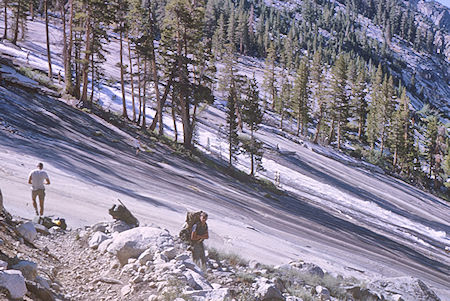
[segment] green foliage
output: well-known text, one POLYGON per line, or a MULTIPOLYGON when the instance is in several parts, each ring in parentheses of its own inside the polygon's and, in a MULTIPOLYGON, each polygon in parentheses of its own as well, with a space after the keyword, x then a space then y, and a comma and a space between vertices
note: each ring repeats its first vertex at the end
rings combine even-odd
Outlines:
POLYGON ((242 257, 235 253, 222 251, 215 248, 208 248, 208 258, 213 259, 218 262, 223 261, 225 261, 232 266, 244 266, 248 265, 248 261, 242 258, 242 257))
POLYGON ((337 59, 332 69, 331 90, 332 96, 335 100, 331 106, 331 110, 333 113, 332 118, 337 124, 337 146, 339 150, 341 143, 341 139, 344 140, 345 136, 346 129, 350 113, 349 100, 347 93, 347 61, 344 55, 340 55, 337 59))
POLYGON ((48 88, 56 91, 58 89, 52 82, 48 77, 47 75, 39 71, 34 70, 28 67, 25 67, 21 66, 17 71, 23 75, 38 82, 40 84, 48 88))
MULTIPOLYGON (((281 190, 271 181, 267 179, 263 178, 258 178, 259 185, 260 184, 263 188, 264 189, 270 191, 270 192, 280 196, 285 195, 285 192, 281 190)), ((270 198, 272 197, 270 194, 266 196, 270 198)))
POLYGON ((181 281, 174 277, 170 277, 167 282, 166 290, 165 288, 162 292, 162 293, 158 299, 158 300, 171 301, 176 299, 177 298, 181 298, 185 300, 191 300, 191 299, 188 295, 183 294, 185 286, 185 282, 181 281))
POLYGON ((297 137, 300 133, 300 128, 303 135, 306 134, 308 123, 310 119, 309 113, 311 109, 310 108, 310 90, 308 86, 309 77, 310 75, 308 58, 306 56, 302 58, 299 66, 294 83, 293 94, 293 111, 295 112, 297 119, 297 137))

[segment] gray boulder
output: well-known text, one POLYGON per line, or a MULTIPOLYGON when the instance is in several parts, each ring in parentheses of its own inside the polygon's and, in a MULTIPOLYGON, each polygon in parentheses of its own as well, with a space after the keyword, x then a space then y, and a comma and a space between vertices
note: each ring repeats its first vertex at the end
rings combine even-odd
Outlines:
POLYGON ((127 263, 129 258, 136 258, 144 251, 152 246, 157 246, 159 249, 173 245, 173 240, 168 231, 150 227, 137 227, 121 233, 114 238, 112 243, 108 246, 107 251, 112 254, 116 255, 122 266, 127 263))
POLYGON ((12 266, 12 269, 21 271, 22 275, 28 280, 34 281, 36 279, 37 275, 37 264, 33 262, 27 260, 24 260, 20 261, 16 264, 12 266))
POLYGON ((49 235, 50 233, 47 227, 44 226, 38 223, 34 223, 34 224, 36 231, 40 233, 45 235, 49 235))
POLYGON ((0 270, 7 270, 8 264, 7 262, 0 260, 0 270))
POLYGON ((325 274, 323 270, 318 266, 314 264, 310 263, 304 263, 300 269, 301 271, 309 274, 315 276, 319 276, 317 277, 323 278, 325 274))
POLYGON ((92 233, 93 232, 101 232, 105 233, 109 225, 109 223, 107 222, 100 222, 91 226, 92 233))
POLYGON ((440 301, 440 299, 424 282, 419 279, 412 277, 398 277, 396 278, 380 279, 367 284, 367 288, 381 296, 380 300, 381 299, 386 298, 384 299, 400 298, 405 301, 427 300, 428 301, 440 301))
POLYGON ((328 289, 320 285, 315 287, 315 290, 318 295, 319 299, 323 301, 330 300, 331 295, 328 289))
POLYGON ((191 270, 186 270, 183 275, 186 277, 187 282, 189 286, 195 290, 209 290, 213 289, 213 288, 203 275, 201 275, 191 270))
POLYGON ((95 232, 92 236, 88 243, 89 247, 93 249, 97 249, 102 242, 110 238, 109 236, 102 232, 95 232))
POLYGON ((102 253, 105 253, 110 244, 114 241, 113 240, 112 238, 105 240, 98 246, 97 250, 102 253))
POLYGON ((14 270, 8 270, 4 271, 0 271, 0 286, 7 289, 12 299, 22 299, 27 292, 26 284, 25 283, 25 279, 20 271, 14 270))
POLYGON ((118 232, 120 233, 131 229, 134 227, 128 224, 123 221, 119 220, 120 221, 115 221, 108 226, 107 231, 112 232, 110 233, 118 232))
POLYGON ((274 284, 267 283, 263 283, 265 284, 262 284, 258 287, 257 292, 258 297, 262 300, 268 300, 272 301, 281 300, 285 300, 285 298, 282 294, 279 289, 278 290, 274 284))
POLYGON ((17 228, 18 231, 27 241, 32 242, 36 239, 37 235, 37 232, 35 227, 33 223, 31 222, 26 222, 22 224, 17 228))

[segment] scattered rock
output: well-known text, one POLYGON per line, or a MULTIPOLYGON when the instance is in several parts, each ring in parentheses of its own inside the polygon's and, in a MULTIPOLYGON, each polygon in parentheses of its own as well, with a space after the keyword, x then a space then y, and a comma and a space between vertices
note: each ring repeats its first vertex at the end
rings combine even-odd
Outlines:
POLYGON ((230 292, 228 288, 222 288, 220 289, 201 290, 193 291, 188 291, 184 292, 185 295, 189 297, 193 300, 208 300, 221 301, 230 300, 231 296, 230 297, 230 292))
POLYGON ((328 289, 322 286, 316 286, 315 289, 316 293, 317 293, 320 300, 325 301, 330 300, 331 295, 328 289))
POLYGON ((38 297, 40 300, 45 301, 53 301, 56 299, 53 295, 50 290, 35 282, 27 280, 26 282, 26 286, 28 290, 38 297))
POLYGON ((88 243, 89 247, 93 249, 97 249, 102 242, 110 238, 109 236, 102 232, 95 232, 92 236, 88 243))
POLYGON ((0 271, 7 270, 8 264, 7 262, 0 260, 0 271))
POLYGON ((22 299, 27 292, 26 284, 25 283, 25 279, 20 271, 14 270, 8 270, 4 271, 0 271, 0 287, 6 288, 8 290, 9 294, 12 299, 22 299))
POLYGON ((33 223, 31 222, 26 222, 22 224, 17 228, 17 229, 20 234, 29 242, 33 242, 36 238, 37 236, 37 232, 35 227, 33 223))
POLYGON ((16 264, 12 266, 12 269, 21 271, 22 275, 28 280, 34 281, 36 279, 37 275, 37 264, 33 262, 27 260, 24 260, 20 261, 16 264))
POLYGON ((265 283, 258 287, 257 294, 261 300, 273 301, 280 300, 285 300, 285 298, 280 291, 275 286, 275 285, 269 283, 265 283))
POLYGON ((101 222, 94 224, 91 228, 92 232, 101 232, 106 233, 107 227, 108 229, 109 223, 107 222, 101 222))

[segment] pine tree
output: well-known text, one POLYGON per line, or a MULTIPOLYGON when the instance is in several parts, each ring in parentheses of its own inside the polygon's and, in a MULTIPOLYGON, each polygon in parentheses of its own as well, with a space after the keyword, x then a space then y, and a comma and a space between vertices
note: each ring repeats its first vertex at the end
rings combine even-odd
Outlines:
POLYGON ((435 172, 437 168, 436 165, 436 159, 438 148, 438 142, 440 121, 436 115, 432 115, 422 118, 425 123, 425 131, 424 135, 425 139, 425 157, 427 161, 429 169, 428 170, 428 176, 431 181, 433 173, 436 178, 436 174, 435 172))
POLYGON ((277 112, 279 113, 280 117, 280 124, 279 126, 282 131, 283 129, 283 124, 285 117, 289 115, 289 110, 292 106, 292 90, 293 90, 291 82, 288 74, 283 68, 281 76, 281 91, 280 91, 277 103, 277 112))
POLYGON ((231 167, 237 156, 239 152, 240 143, 237 131, 238 127, 236 111, 236 105, 238 96, 237 95, 235 87, 232 85, 229 91, 229 94, 227 98, 226 115, 226 134, 229 145, 229 166, 231 167))
POLYGON ((248 17, 243 8, 240 8, 239 13, 238 23, 236 29, 237 41, 239 45, 239 52, 244 55, 247 51, 249 42, 249 38, 248 31, 249 33, 248 24, 248 17))
POLYGON ((339 150, 341 147, 341 141, 344 137, 344 133, 346 132, 346 128, 348 123, 349 113, 349 100, 346 87, 347 83, 347 64, 346 60, 342 54, 337 59, 334 66, 332 70, 331 91, 334 98, 334 102, 332 104, 332 108, 335 112, 335 118, 337 125, 337 146, 339 150))
MULTIPOLYGON (((267 53, 265 64, 264 80, 263 84, 267 97, 271 101, 272 105, 272 110, 276 109, 275 108, 275 103, 277 92, 277 86, 276 88, 277 83, 275 69, 276 55, 276 51, 273 43, 271 43, 267 53)), ((264 110, 267 106, 267 99, 264 103, 264 110)))
POLYGON ((361 141, 363 133, 365 132, 365 126, 367 117, 368 109, 368 104, 366 98, 367 91, 366 90, 367 85, 365 68, 363 65, 359 70, 357 77, 352 85, 352 106, 355 112, 355 116, 358 122, 358 139, 361 141))
POLYGON ((218 21, 218 24, 214 33, 212 41, 212 46, 214 55, 219 59, 222 58, 223 52, 224 54, 224 49, 223 45, 225 44, 225 27, 224 16, 222 13, 218 21))
POLYGON ((250 131, 250 139, 244 142, 243 145, 244 151, 250 156, 251 162, 251 170, 250 175, 253 176, 255 168, 255 161, 258 170, 260 166, 262 158, 262 143, 255 138, 254 133, 259 129, 261 122, 262 124, 263 113, 259 103, 260 101, 259 92, 257 86, 256 80, 253 76, 253 79, 249 81, 245 97, 243 103, 243 110, 242 114, 244 123, 249 127, 250 131))
POLYGON ((322 125, 326 113, 328 109, 328 104, 325 91, 324 82, 324 69, 322 59, 322 51, 320 47, 314 54, 312 63, 311 72, 311 81, 313 89, 313 98, 317 104, 317 109, 314 113, 317 120, 316 132, 314 139, 314 143, 318 143, 321 131, 323 126, 322 125))
POLYGON ((236 35, 236 29, 235 10, 234 6, 233 6, 230 13, 227 26, 227 42, 233 44, 235 47, 236 43, 236 38, 235 33, 236 35))
MULTIPOLYGON (((13 34, 13 38, 11 42, 15 45, 16 45, 19 37, 19 27, 20 23, 25 25, 26 23, 27 16, 26 11, 28 4, 28 0, 17 0, 17 2, 13 2, 12 5, 11 5, 14 11, 14 23, 13 34)), ((24 25, 22 29, 26 29, 24 25)), ((24 34, 23 30, 22 31, 22 35, 25 35, 24 34)))
POLYGON ((200 0, 193 2, 186 0, 170 0, 165 9, 164 25, 163 27, 161 43, 164 50, 164 56, 169 70, 173 70, 173 87, 177 94, 176 98, 180 113, 183 126, 184 147, 187 149, 193 149, 192 141, 196 119, 198 105, 203 101, 210 103, 213 99, 211 90, 202 70, 210 63, 202 56, 208 45, 205 41, 203 32, 204 10, 205 5, 204 1, 200 0))
POLYGON ((372 80, 372 90, 370 94, 371 98, 371 103, 369 104, 369 108, 367 120, 366 132, 367 140, 369 144, 372 151, 373 151, 379 137, 379 133, 381 132, 380 123, 380 108, 382 101, 382 92, 383 74, 381 64, 378 67, 374 77, 372 80))
POLYGON ((391 121, 395 106, 395 93, 392 76, 387 77, 386 73, 383 81, 382 90, 382 100, 380 108, 380 119, 379 121, 381 125, 380 140, 380 150, 382 156, 385 148, 385 142, 391 128, 391 121))
POLYGON ((297 71, 296 77, 294 82, 293 95, 293 103, 294 111, 296 115, 297 119, 297 136, 299 136, 301 127, 301 133, 305 135, 307 128, 310 117, 309 118, 310 106, 310 91, 308 86, 309 76, 309 63, 307 57, 303 57, 299 67, 297 71))

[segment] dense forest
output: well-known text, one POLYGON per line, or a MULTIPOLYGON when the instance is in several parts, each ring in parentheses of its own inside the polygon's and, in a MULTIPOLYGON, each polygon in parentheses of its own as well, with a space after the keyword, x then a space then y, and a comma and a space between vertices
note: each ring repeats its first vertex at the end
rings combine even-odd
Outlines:
MULTIPOLYGON (((180 131, 185 149, 194 148, 196 123, 200 110, 220 95, 227 101, 225 135, 229 144, 229 165, 240 152, 248 154, 251 161, 251 175, 260 166, 263 149, 255 134, 264 121, 264 114, 269 112, 277 114, 280 129, 286 131, 295 128, 293 134, 323 145, 329 145, 358 158, 362 158, 405 180, 442 194, 448 194, 450 163, 449 117, 434 106, 413 73, 407 78, 401 73, 407 64, 393 55, 392 44, 394 39, 424 56, 429 56, 448 67, 449 61, 445 54, 445 29, 419 22, 419 14, 411 4, 398 0, 348 0, 340 2, 325 0, 284 1, 239 0, 142 0, 67 0, 3 0, 4 31, 2 39, 10 39, 15 44, 26 37, 27 20, 43 17, 47 26, 46 37, 49 42, 48 26, 51 19, 63 32, 64 92, 79 100, 82 107, 90 108, 96 104, 94 94, 107 80, 103 67, 106 53, 105 47, 113 38, 118 41, 120 82, 122 89, 122 117, 157 135, 164 135, 163 114, 171 114, 174 125, 176 142, 180 131), (238 62, 253 57, 264 62, 264 79, 259 81, 239 73, 238 62), (132 112, 127 112, 125 85, 131 88, 132 112), (156 115, 148 122, 147 106, 156 107, 156 115), (411 99, 418 99, 425 104, 422 108, 412 108, 411 99), (381 41, 374 38, 373 27, 382 35, 381 41), (243 126, 249 129, 250 135, 240 135, 243 126), (176 119, 181 120, 182 129, 177 129, 176 119)), ((51 44, 47 43, 49 78, 53 78, 51 59, 51 44)))

